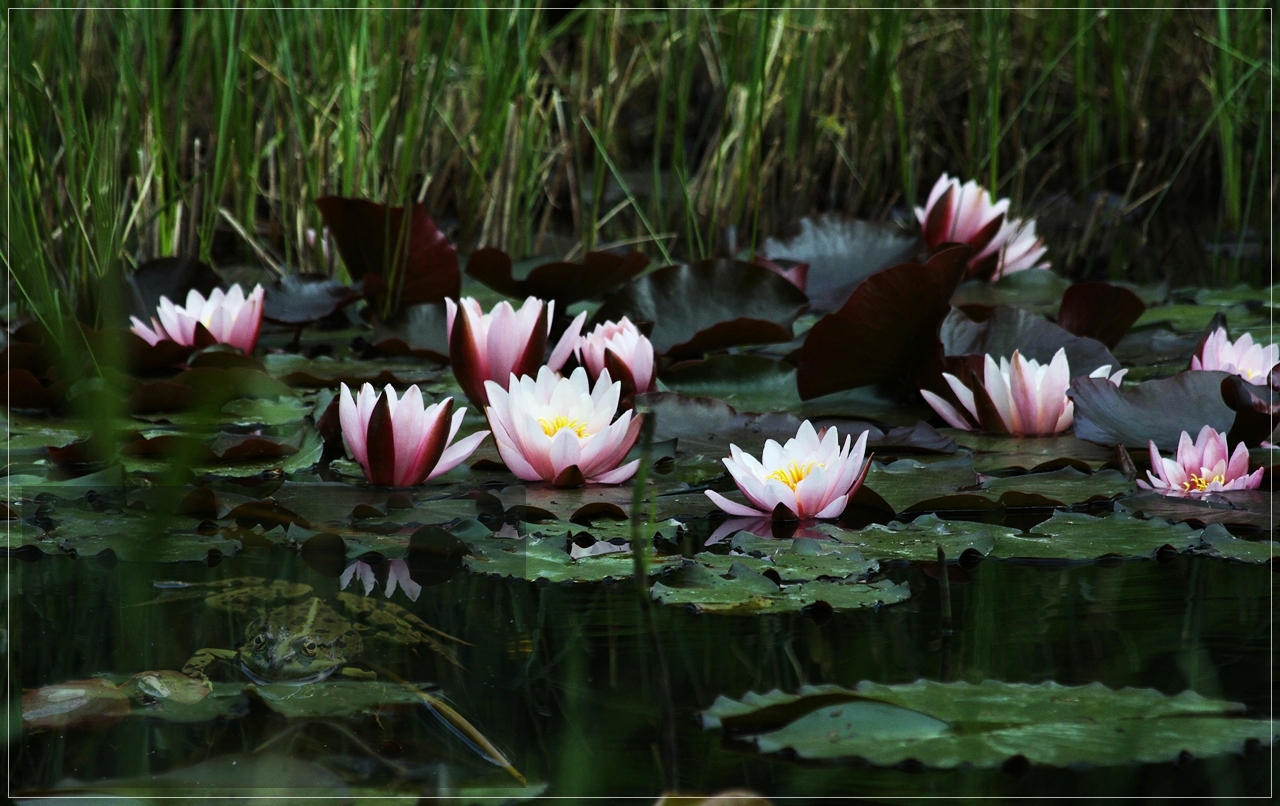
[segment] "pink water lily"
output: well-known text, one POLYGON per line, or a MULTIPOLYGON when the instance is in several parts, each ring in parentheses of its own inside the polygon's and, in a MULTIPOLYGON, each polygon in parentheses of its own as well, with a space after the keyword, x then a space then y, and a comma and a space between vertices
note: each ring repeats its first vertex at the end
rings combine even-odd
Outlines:
POLYGON ((478 406, 487 406, 486 384, 492 381, 505 388, 509 378, 535 375, 544 364, 556 372, 563 366, 577 343, 586 314, 579 314, 564 333, 548 358, 545 353, 554 315, 554 301, 546 302, 530 296, 517 312, 509 302, 501 301, 486 315, 476 299, 464 297, 458 303, 446 298, 447 327, 451 364, 455 377, 468 398, 478 406))
POLYGON ((586 368, 590 379, 594 382, 607 370, 610 376, 621 383, 622 396, 625 400, 635 394, 651 391, 655 384, 654 368, 655 356, 652 344, 625 315, 619 322, 606 322, 598 325, 589 333, 580 337, 574 349, 579 362, 586 368))
POLYGON ((616 420, 622 384, 611 380, 608 369, 603 370, 592 388, 586 370, 580 366, 567 378, 560 378, 548 365, 539 369, 537 378, 511 376, 507 390, 493 381, 485 382, 490 404, 486 410, 502 460, 515 475, 526 481, 545 480, 559 486, 579 486, 584 483, 618 484, 632 477, 640 460, 621 464, 638 437, 641 419, 626 410, 616 420))
POLYGON ((1266 383, 1267 376, 1280 360, 1280 345, 1272 344, 1264 348, 1260 343, 1255 343, 1248 332, 1232 343, 1225 328, 1218 328, 1207 337, 1200 351, 1191 361, 1191 370, 1217 370, 1238 375, 1252 382, 1266 383))
POLYGON ((466 409, 462 408, 452 414, 452 397, 424 408, 422 393, 417 386, 411 386, 399 400, 392 386, 388 384, 380 396, 371 384, 364 384, 356 399, 344 382, 340 390, 339 418, 345 444, 352 457, 361 466, 370 482, 376 485, 404 487, 420 484, 451 470, 471 455, 489 432, 479 431, 451 445, 463 421, 466 409))
MULTIPOLYGON (((1042 365, 1034 359, 1026 359, 1015 349, 1011 359, 1001 358, 999 366, 990 355, 985 356, 983 379, 972 388, 950 373, 943 373, 943 377, 966 411, 962 413, 940 396, 928 390, 921 390, 921 394, 934 410, 953 427, 973 431, 980 427, 988 431, 1023 436, 1046 436, 1064 432, 1074 424, 1074 404, 1066 395, 1072 376, 1064 349, 1060 348, 1048 364, 1042 365)), ((1106 378, 1118 386, 1127 370, 1122 369, 1112 375, 1110 364, 1092 371, 1088 377, 1106 378)))
MULTIPOLYGON (((385 561, 386 575, 385 596, 390 599, 399 585, 409 599, 416 602, 423 587, 411 579, 409 566, 403 557, 385 561)), ((370 595, 378 582, 374 567, 362 561, 356 561, 343 572, 339 579, 339 588, 345 590, 353 580, 358 578, 364 586, 366 596, 370 595)))
POLYGON ((161 341, 169 340, 185 346, 200 346, 206 343, 222 343, 236 347, 247 354, 252 352, 258 337, 262 320, 264 289, 259 283, 247 297, 240 285, 235 283, 227 293, 216 288, 207 299, 195 289, 189 290, 185 306, 176 306, 166 297, 162 296, 150 328, 137 317, 131 317, 132 331, 153 346, 161 341))
POLYGON ((934 185, 924 207, 914 208, 927 248, 931 251, 944 243, 965 243, 973 249, 968 265, 970 277, 989 277, 993 281, 1013 273, 1029 269, 1048 269, 1048 263, 1039 261, 1047 250, 1036 234, 1034 221, 1025 222, 1008 217, 1009 199, 993 201, 989 192, 972 180, 964 184, 944 173, 934 185))
POLYGON ((1249 453, 1245 444, 1240 442, 1230 454, 1226 436, 1205 424, 1194 443, 1187 432, 1182 432, 1174 459, 1163 459, 1153 440, 1149 444, 1152 471, 1148 472, 1149 483, 1138 479, 1138 486, 1172 496, 1192 496, 1222 491, 1258 489, 1261 485, 1264 467, 1249 473, 1249 453))
POLYGON ((764 516, 783 519, 834 518, 840 515, 865 478, 870 466, 870 457, 865 456, 867 432, 860 434, 855 444, 847 434, 842 447, 836 428, 828 428, 821 436, 807 419, 801 424, 796 436, 782 445, 771 439, 765 442, 761 461, 730 444, 730 456, 722 460, 749 505, 739 504, 714 491, 707 490, 706 494, 720 509, 734 516, 753 517, 764 516))

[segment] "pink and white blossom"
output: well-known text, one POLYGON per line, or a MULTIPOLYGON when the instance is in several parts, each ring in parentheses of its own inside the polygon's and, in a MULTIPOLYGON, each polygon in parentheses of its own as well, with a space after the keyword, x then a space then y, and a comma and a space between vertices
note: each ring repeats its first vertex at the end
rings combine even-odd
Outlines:
MULTIPOLYGON (((383 566, 386 570, 385 597, 391 598, 398 585, 410 601, 417 601, 423 587, 412 580, 408 563, 404 558, 389 559, 383 566)), ((359 579, 365 590, 364 595, 369 596, 378 583, 376 572, 374 567, 362 561, 355 561, 339 577, 339 588, 345 590, 353 579, 359 579)))
MULTIPOLYGON (((973 390, 954 375, 943 372, 943 377, 966 412, 960 412, 942 397, 928 390, 921 390, 921 394, 934 410, 953 427, 973 431, 980 427, 988 431, 1023 436, 1047 436, 1067 431, 1074 423, 1074 404, 1066 395, 1072 376, 1064 349, 1060 348, 1048 364, 1042 365, 1034 359, 1026 359, 1015 349, 1011 359, 1001 358, 998 366, 990 354, 985 357, 982 385, 973 390), (978 394, 986 398, 979 407, 978 394)), ((1112 375, 1110 364, 1093 371, 1088 377, 1106 378, 1118 386, 1127 370, 1122 369, 1112 375)))
POLYGON ((228 292, 215 288, 207 300, 198 290, 190 289, 184 306, 174 305, 165 295, 160 298, 156 316, 151 319, 151 328, 136 317, 131 317, 132 331, 153 346, 163 340, 169 340, 185 346, 197 346, 201 329, 208 334, 202 339, 234 346, 247 354, 252 352, 260 331, 263 309, 264 289, 259 283, 247 297, 239 284, 234 284, 228 292))
POLYGON ((1225 328, 1218 328, 1207 337, 1200 351, 1191 361, 1191 370, 1217 370, 1238 375, 1252 382, 1266 383, 1271 370, 1280 360, 1280 345, 1272 344, 1264 348, 1260 343, 1255 343, 1248 332, 1232 343, 1225 328))
POLYGON ((931 252, 943 243, 965 243, 973 250, 968 262, 970 277, 987 277, 994 281, 1010 274, 1029 269, 1048 269, 1049 263, 1039 261, 1046 251, 1043 240, 1036 235, 1034 222, 1009 217, 1009 199, 993 200, 989 192, 972 180, 963 184, 944 173, 933 186, 924 207, 914 208, 927 247, 931 252))
POLYGON ((486 383, 494 382, 505 388, 510 377, 534 376, 544 364, 557 372, 565 364, 577 343, 586 314, 581 312, 565 331, 548 358, 545 354, 554 316, 554 301, 545 302, 531 295, 517 311, 508 301, 499 302, 487 315, 475 298, 464 297, 457 303, 446 297, 447 329, 451 364, 456 379, 466 395, 477 406, 487 406, 486 383))
POLYGON ((618 484, 635 474, 640 460, 622 463, 639 435, 641 419, 626 410, 616 420, 622 384, 612 381, 606 368, 591 387, 585 367, 576 368, 568 378, 559 377, 548 365, 540 369, 536 378, 510 376, 507 389, 492 381, 485 382, 490 405, 486 410, 502 460, 515 475, 526 481, 544 480, 559 486, 575 486, 585 483, 618 484))
POLYGON ((655 357, 653 345, 625 315, 620 321, 600 323, 589 333, 580 337, 574 349, 579 362, 586 368, 590 379, 594 382, 607 370, 610 376, 622 384, 622 398, 627 398, 635 394, 651 391, 655 385, 654 365, 655 357))
POLYGON ((867 432, 860 434, 855 444, 847 434, 842 447, 837 429, 829 427, 821 436, 807 419, 801 424, 796 436, 782 445, 771 439, 765 442, 761 461, 730 444, 730 457, 721 459, 750 505, 739 504, 714 491, 708 490, 705 494, 722 510, 734 516, 807 519, 838 517, 861 485, 870 467, 870 457, 865 456, 867 432))
POLYGON ((451 470, 471 455, 489 432, 482 430, 453 444, 465 416, 465 407, 452 414, 452 397, 424 408, 423 398, 418 386, 411 386, 399 400, 393 387, 388 384, 380 396, 371 384, 365 383, 355 399, 344 382, 340 390, 339 418, 345 444, 353 459, 360 464, 370 482, 376 485, 404 487, 417 485, 451 470))
POLYGON ((1138 486, 1172 496, 1192 496, 1224 491, 1258 489, 1261 485, 1264 467, 1249 473, 1249 453, 1245 443, 1239 443, 1234 452, 1230 452, 1226 436, 1205 424, 1194 443, 1187 432, 1182 432, 1174 459, 1163 459, 1153 440, 1149 444, 1152 470, 1148 472, 1149 483, 1138 479, 1138 486))

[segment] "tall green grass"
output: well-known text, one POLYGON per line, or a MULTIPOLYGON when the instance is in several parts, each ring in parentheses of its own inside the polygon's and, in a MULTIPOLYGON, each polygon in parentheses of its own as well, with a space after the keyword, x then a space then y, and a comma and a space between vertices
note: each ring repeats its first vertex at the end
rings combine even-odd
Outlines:
MULTIPOLYGON (((1145 212, 1191 208, 1220 222, 1215 240, 1238 240, 1266 225, 1270 12, 1262 6, 1191 11, 1058 9, 961 11, 945 9, 716 8, 704 3, 667 11, 588 6, 569 12, 482 10, 293 10, 276 1, 242 9, 14 9, 10 45, 10 127, 5 134, 11 228, 4 252, 13 290, 24 305, 51 319, 71 313, 101 322, 100 289, 106 278, 161 254, 264 262, 283 271, 337 272, 306 233, 323 226, 313 200, 324 194, 364 196, 396 205, 421 200, 467 250, 484 243, 524 253, 580 254, 591 249, 630 243, 664 259, 696 258, 751 247, 796 216, 830 210, 878 218, 916 203, 941 171, 978 179, 1028 212, 1055 193, 1082 202, 1099 190, 1147 200, 1145 212)), ((1213 280, 1263 279, 1224 257, 1213 280)))

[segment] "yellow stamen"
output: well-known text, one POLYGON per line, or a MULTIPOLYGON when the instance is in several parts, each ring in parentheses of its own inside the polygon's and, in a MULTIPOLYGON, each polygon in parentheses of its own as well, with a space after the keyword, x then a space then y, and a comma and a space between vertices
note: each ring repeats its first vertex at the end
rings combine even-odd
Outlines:
POLYGON ((812 470, 814 463, 810 462, 802 466, 793 460, 787 465, 768 474, 767 479, 775 479, 781 482, 794 491, 798 485, 812 470))
POLYGON ((1206 491, 1209 485, 1215 482, 1221 484, 1225 484, 1225 476, 1220 474, 1216 475, 1211 478, 1198 476, 1191 474, 1191 481, 1183 483, 1184 491, 1192 491, 1193 487, 1195 491, 1201 492, 1206 491))
POLYGON ((588 436, 587 431, 587 424, 581 422, 576 419, 572 420, 561 414, 550 420, 540 418, 539 422, 544 432, 548 437, 552 437, 562 429, 568 429, 572 431, 580 438, 588 436))

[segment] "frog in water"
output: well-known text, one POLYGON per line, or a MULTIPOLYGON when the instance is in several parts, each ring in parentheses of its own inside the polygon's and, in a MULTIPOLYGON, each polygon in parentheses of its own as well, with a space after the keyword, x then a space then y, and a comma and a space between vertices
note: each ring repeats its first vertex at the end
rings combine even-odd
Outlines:
POLYGON ((303 684, 321 681, 338 672, 347 677, 377 677, 372 673, 350 666, 359 659, 364 647, 364 634, 392 643, 426 646, 453 664, 459 665, 450 648, 436 638, 462 644, 466 643, 431 626, 407 610, 395 604, 348 593, 337 593, 338 609, 318 597, 308 596, 313 588, 304 584, 253 578, 244 578, 191 586, 155 601, 172 601, 204 594, 206 606, 242 617, 256 616, 247 626, 243 643, 238 649, 200 648, 187 662, 181 671, 208 686, 207 668, 219 659, 237 665, 242 673, 256 684, 303 684), (203 592, 210 587, 222 589, 210 595, 203 592))

